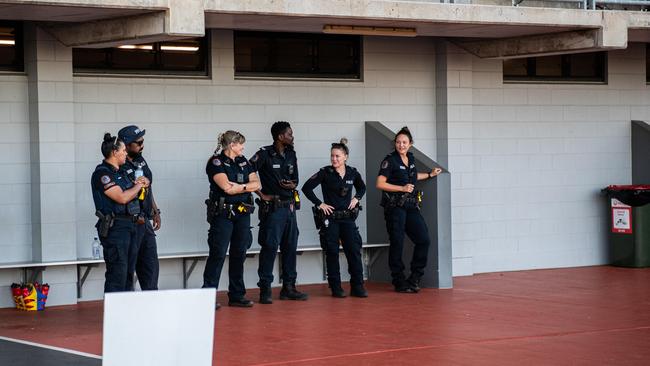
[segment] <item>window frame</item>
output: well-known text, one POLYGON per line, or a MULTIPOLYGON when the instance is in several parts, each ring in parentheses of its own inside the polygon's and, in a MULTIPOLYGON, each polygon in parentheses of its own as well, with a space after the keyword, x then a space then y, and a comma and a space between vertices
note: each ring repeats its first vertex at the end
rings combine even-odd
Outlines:
MULTIPOLYGON (((158 68, 142 69, 128 69, 104 68, 87 68, 75 66, 74 55, 75 49, 83 49, 79 48, 73 49, 73 76, 125 77, 167 78, 198 78, 202 79, 211 77, 211 40, 210 33, 207 29, 204 37, 196 37, 200 39, 202 58, 204 69, 199 71, 185 70, 167 70, 158 68)), ((174 41, 162 41, 158 42, 144 43, 153 45, 155 64, 159 67, 162 65, 161 60, 162 56, 161 47, 163 43, 174 41)), ((113 51, 114 47, 103 49, 113 51)), ((109 51, 105 57, 111 57, 109 51)))
MULTIPOLYGON (((363 82, 363 37, 352 35, 333 35, 318 33, 271 32, 267 31, 263 31, 233 30, 233 53, 234 65, 233 70, 235 79, 240 80, 274 80, 317 81, 330 81, 363 82), (263 72, 257 71, 237 71, 237 37, 242 35, 259 35, 261 39, 266 38, 272 42, 283 37, 301 38, 311 40, 312 47, 320 41, 324 39, 332 39, 336 38, 347 39, 354 39, 355 43, 355 50, 354 60, 356 72, 352 74, 329 74, 317 72, 310 73, 294 72, 283 72, 267 71, 263 72)), ((318 63, 318 51, 312 57, 312 66, 318 63)), ((270 60, 270 65, 277 60, 270 60)))
POLYGON ((2 66, 0 63, 0 73, 25 73, 25 66, 24 43, 24 23, 19 21, 10 21, 0 20, 0 25, 15 28, 15 33, 14 44, 16 56, 13 66, 2 66))
POLYGON ((561 70, 562 76, 558 77, 552 76, 540 76, 534 75, 536 71, 536 63, 539 58, 545 56, 533 57, 529 57, 525 58, 527 65, 527 76, 505 75, 505 66, 502 71, 503 84, 532 83, 567 84, 608 84, 608 51, 599 51, 590 53, 596 54, 596 62, 602 73, 602 77, 577 77, 569 75, 571 67, 570 59, 575 55, 582 55, 586 53, 566 54, 561 54, 561 70))

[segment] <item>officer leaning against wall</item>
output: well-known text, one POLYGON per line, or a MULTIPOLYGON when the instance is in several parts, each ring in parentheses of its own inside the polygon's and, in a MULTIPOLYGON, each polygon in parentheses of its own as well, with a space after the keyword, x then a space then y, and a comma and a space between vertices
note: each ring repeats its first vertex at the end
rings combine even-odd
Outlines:
POLYGON ((407 127, 403 127, 396 135, 394 141, 394 151, 385 157, 381 164, 376 183, 377 189, 383 190, 381 204, 384 208, 384 214, 390 243, 389 252, 389 266, 395 291, 402 293, 415 293, 419 291, 419 283, 427 263, 428 249, 430 242, 427 226, 419 210, 422 196, 414 187, 418 180, 430 179, 440 174, 441 168, 435 168, 429 173, 419 173, 416 168, 414 156, 409 150, 414 142, 411 133, 407 127), (405 233, 415 245, 410 267, 410 277, 406 279, 404 273, 405 266, 402 261, 403 244, 405 233))
POLYGON ((130 247, 134 239, 136 222, 140 213, 140 206, 137 197, 141 189, 149 187, 149 180, 143 176, 132 182, 120 168, 126 161, 127 154, 124 142, 106 132, 100 149, 105 159, 96 168, 91 178, 92 193, 97 215, 99 219, 96 225, 103 250, 106 267, 104 292, 127 291, 127 274, 128 270, 130 247))
POLYGON ((355 222, 360 209, 359 202, 367 190, 360 173, 353 167, 346 165, 349 153, 346 139, 341 139, 340 143, 332 143, 330 155, 331 165, 322 168, 316 173, 303 185, 302 189, 306 196, 314 205, 314 217, 321 241, 321 246, 326 253, 327 278, 333 297, 342 298, 346 296, 341 286, 339 259, 339 241, 341 241, 348 263, 348 270, 350 274, 351 296, 360 297, 368 297, 363 282, 363 270, 361 254, 362 240, 355 222), (320 201, 313 191, 320 183, 324 202, 320 201), (356 191, 353 198, 352 193, 353 186, 356 191))
MULTIPOLYGON (((251 192, 256 191, 261 187, 255 169, 243 155, 245 139, 243 135, 235 131, 227 131, 218 137, 218 148, 206 163, 206 172, 210 185, 210 193, 209 198, 206 202, 207 208, 207 219, 210 225, 208 236, 209 254, 203 275, 203 288, 218 288, 221 270, 230 244, 229 257, 229 286, 228 290, 229 306, 244 307, 253 307, 253 301, 245 298, 244 265, 247 249, 252 245, 252 236, 250 224, 250 215, 254 210, 251 192)), ((221 306, 217 302, 217 309, 221 306)))
POLYGON ((130 258, 136 263, 130 263, 127 278, 127 289, 132 290, 134 285, 133 273, 135 269, 142 290, 158 290, 158 284, 159 266, 155 231, 159 230, 161 225, 160 211, 155 201, 151 184, 153 183, 152 172, 143 156, 145 131, 134 125, 123 127, 118 133, 118 138, 125 143, 127 151, 127 159, 122 168, 131 180, 135 181, 138 176, 144 175, 150 181, 150 187, 142 190, 138 196, 140 207, 140 216, 136 226, 136 233, 134 243, 131 247, 130 258))
POLYGON ((260 220, 258 239, 261 249, 258 269, 260 293, 260 304, 272 304, 271 284, 274 278, 273 274, 274 262, 279 246, 282 260, 281 273, 283 284, 280 294, 280 300, 307 300, 308 295, 297 290, 295 284, 297 276, 296 269, 296 254, 298 235, 298 228, 296 218, 296 211, 299 200, 296 188, 298 184, 298 171, 296 154, 293 148, 293 132, 289 122, 279 121, 272 125, 271 132, 273 139, 273 145, 263 147, 251 158, 250 162, 257 170, 261 180, 262 188, 256 192, 262 200, 257 200, 260 206, 259 216, 260 220))

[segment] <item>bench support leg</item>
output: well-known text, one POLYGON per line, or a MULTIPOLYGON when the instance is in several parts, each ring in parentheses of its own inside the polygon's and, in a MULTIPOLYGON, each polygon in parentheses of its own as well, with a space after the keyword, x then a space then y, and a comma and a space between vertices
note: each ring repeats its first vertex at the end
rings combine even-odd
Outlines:
POLYGON ((187 258, 183 258, 182 262, 183 270, 183 288, 186 289, 189 278, 191 275, 197 264, 199 259, 195 258, 191 259, 192 262, 188 270, 187 265, 187 260, 191 260, 187 258))
POLYGON ((89 264, 78 264, 77 267, 77 298, 81 298, 82 296, 82 292, 83 286, 88 276, 92 269, 93 268, 98 267, 98 263, 91 263, 89 264), (86 267, 82 276, 81 272, 82 267, 86 267))

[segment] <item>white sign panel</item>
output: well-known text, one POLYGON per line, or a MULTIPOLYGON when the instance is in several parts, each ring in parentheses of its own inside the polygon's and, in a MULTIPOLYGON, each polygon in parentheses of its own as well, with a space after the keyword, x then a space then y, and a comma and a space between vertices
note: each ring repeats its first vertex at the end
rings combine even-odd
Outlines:
POLYGON ((179 365, 208 366, 212 365, 216 289, 189 289, 178 290, 109 293, 105 295, 104 308, 103 351, 103 366, 109 366, 164 366, 179 365))

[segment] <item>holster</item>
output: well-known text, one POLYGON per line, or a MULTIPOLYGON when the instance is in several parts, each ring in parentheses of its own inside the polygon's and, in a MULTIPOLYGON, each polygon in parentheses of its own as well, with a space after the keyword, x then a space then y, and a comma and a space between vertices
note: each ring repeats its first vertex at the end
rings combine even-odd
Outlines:
POLYGON ((259 198, 256 198, 255 201, 259 207, 258 216, 259 214, 259 219, 260 221, 264 221, 273 210, 273 203, 268 201, 263 200, 259 198))
POLYGON ((97 225, 98 233, 101 238, 105 238, 108 237, 109 231, 112 226, 113 226, 115 217, 114 213, 109 213, 111 214, 104 215, 101 211, 97 210, 95 214, 99 219, 97 225))
POLYGON ((218 214, 218 205, 214 201, 210 199, 206 199, 205 201, 206 207, 206 218, 208 223, 211 223, 218 214))
POLYGON ((323 211, 318 208, 317 206, 313 206, 312 209, 313 216, 316 228, 319 230, 326 229, 328 226, 328 222, 326 218, 326 216, 323 211))

